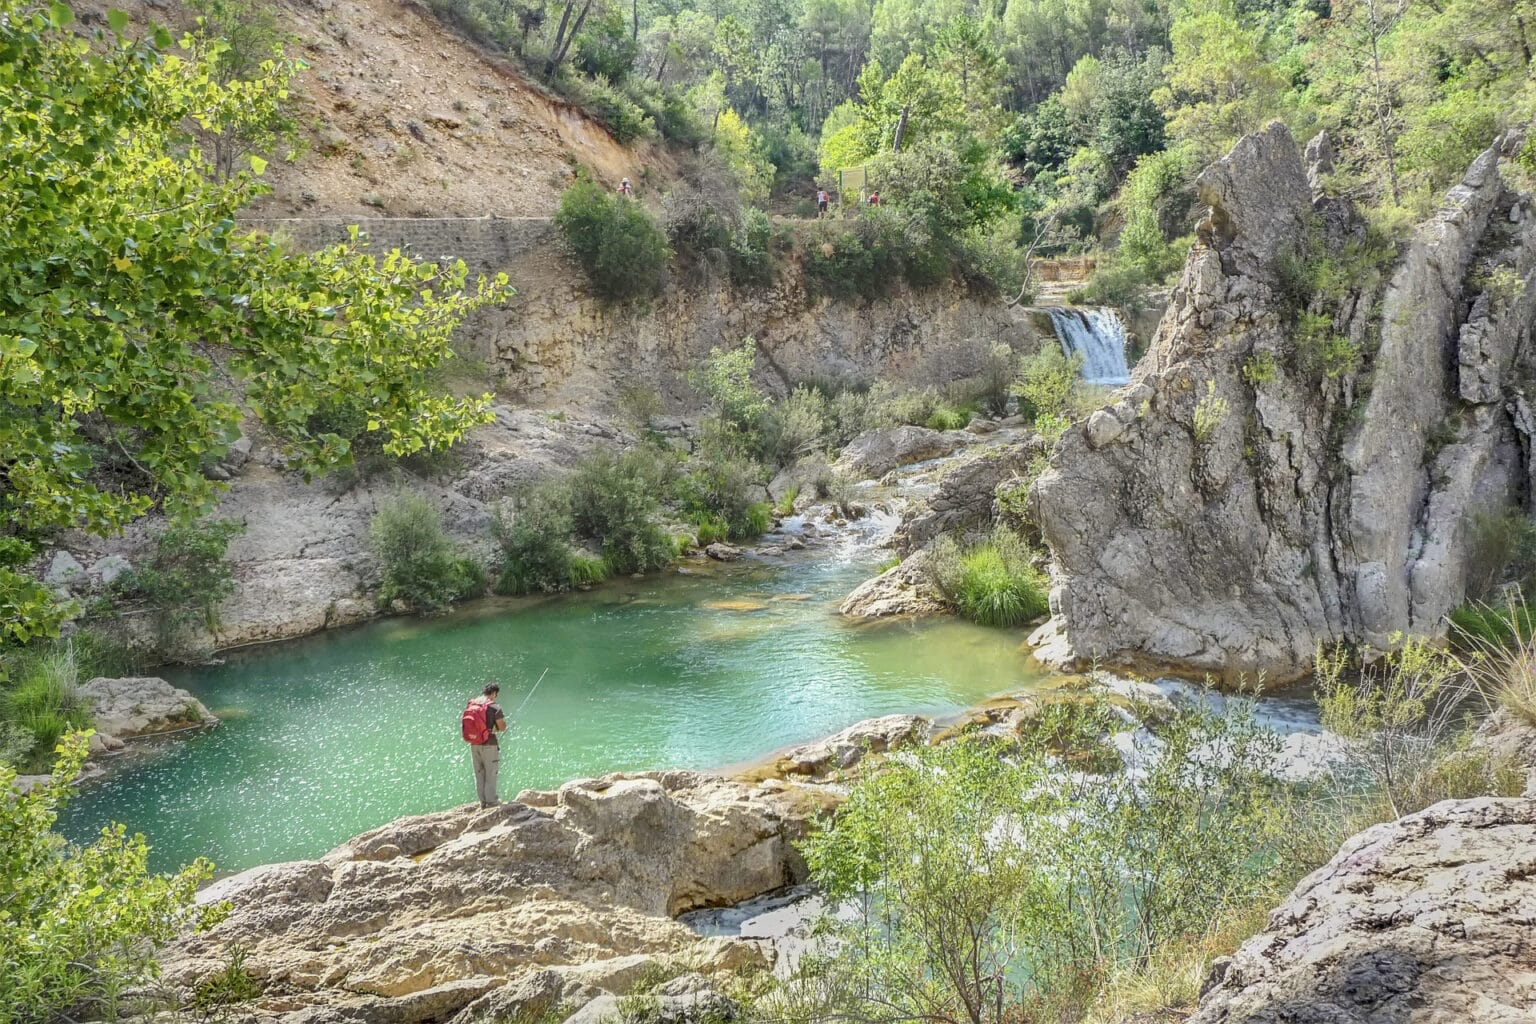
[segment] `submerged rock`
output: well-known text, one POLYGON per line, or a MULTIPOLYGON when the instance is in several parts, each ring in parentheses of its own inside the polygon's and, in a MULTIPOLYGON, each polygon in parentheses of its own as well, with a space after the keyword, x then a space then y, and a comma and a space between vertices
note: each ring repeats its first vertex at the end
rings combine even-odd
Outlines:
POLYGON ((1422 812, 1368 830, 1347 841, 1331 861, 1304 880, 1270 917, 1269 928, 1242 945, 1190 1024, 1453 1024, 1511 1024, 1532 1019, 1536 992, 1536 800, 1487 798, 1442 802, 1422 812))

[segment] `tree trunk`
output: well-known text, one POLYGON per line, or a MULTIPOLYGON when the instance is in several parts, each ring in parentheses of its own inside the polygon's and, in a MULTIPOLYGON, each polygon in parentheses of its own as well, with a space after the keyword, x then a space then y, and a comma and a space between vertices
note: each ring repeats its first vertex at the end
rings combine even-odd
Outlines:
POLYGON ((892 152, 896 154, 900 152, 904 134, 910 112, 911 106, 910 104, 903 106, 895 131, 892 152))
POLYGON ((586 0, 577 18, 558 53, 552 59, 550 74, 564 61, 575 38, 579 34, 592 5, 592 0, 586 0))
POLYGON ((563 10, 562 16, 545 68, 545 77, 552 77, 557 64, 561 46, 574 4, 574 0, 566 0, 563 10))

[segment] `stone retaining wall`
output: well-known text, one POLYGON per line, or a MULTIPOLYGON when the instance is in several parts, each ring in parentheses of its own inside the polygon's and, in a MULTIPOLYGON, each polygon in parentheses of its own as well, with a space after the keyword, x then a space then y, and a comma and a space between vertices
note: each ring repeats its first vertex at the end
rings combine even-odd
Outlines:
POLYGON ((315 250, 347 240, 353 224, 370 238, 370 247, 379 253, 399 247, 418 259, 440 262, 462 258, 472 273, 487 273, 506 269, 518 258, 555 243, 555 229, 551 218, 365 218, 332 217, 326 218, 254 218, 243 222, 247 227, 286 237, 303 250, 315 250))

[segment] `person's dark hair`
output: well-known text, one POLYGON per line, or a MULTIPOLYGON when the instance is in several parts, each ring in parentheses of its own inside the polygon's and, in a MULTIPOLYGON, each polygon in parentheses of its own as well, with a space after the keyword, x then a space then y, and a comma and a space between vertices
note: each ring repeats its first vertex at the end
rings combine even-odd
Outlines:
POLYGON ((499 684, 492 682, 487 682, 483 688, 482 693, 485 696, 492 696, 498 693, 500 689, 499 684))

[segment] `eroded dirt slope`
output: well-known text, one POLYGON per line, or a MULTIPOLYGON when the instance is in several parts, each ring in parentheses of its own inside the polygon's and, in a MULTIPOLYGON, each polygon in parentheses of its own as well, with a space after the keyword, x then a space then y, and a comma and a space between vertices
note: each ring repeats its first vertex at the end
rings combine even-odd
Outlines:
MULTIPOLYGON (((454 33, 426 9, 407 0, 273 0, 283 28, 293 37, 287 51, 308 63, 295 86, 295 104, 309 149, 292 165, 273 160, 266 174, 275 191, 251 210, 268 216, 539 216, 551 214, 578 164, 606 182, 665 170, 665 155, 650 143, 631 150, 618 144, 597 121, 526 79, 517 68, 454 33)), ((92 0, 79 6, 83 21, 120 6, 141 23, 153 21, 180 29, 191 26, 195 14, 182 0, 92 0)))

